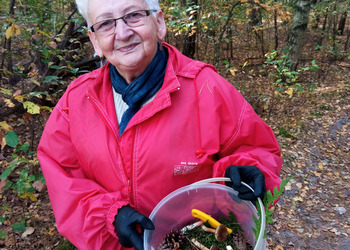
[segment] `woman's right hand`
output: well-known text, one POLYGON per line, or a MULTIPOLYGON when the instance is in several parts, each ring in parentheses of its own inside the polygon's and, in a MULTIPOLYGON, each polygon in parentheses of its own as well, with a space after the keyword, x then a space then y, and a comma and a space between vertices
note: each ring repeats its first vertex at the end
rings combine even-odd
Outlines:
POLYGON ((143 239, 142 235, 144 229, 153 230, 155 229, 154 225, 150 219, 132 208, 132 207, 128 206, 124 206, 118 210, 118 213, 115 217, 114 225, 115 227, 115 231, 119 239, 121 245, 125 247, 133 247, 137 250, 143 250, 143 239), (141 227, 142 232, 140 234, 136 229, 138 223, 141 227))

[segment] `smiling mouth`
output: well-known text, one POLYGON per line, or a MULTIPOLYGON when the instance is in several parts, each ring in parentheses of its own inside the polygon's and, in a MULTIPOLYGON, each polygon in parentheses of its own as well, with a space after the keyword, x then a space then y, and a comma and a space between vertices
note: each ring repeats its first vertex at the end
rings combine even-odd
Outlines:
POLYGON ((138 46, 138 43, 132 43, 132 44, 118 48, 117 50, 121 52, 129 52, 131 51, 138 46))

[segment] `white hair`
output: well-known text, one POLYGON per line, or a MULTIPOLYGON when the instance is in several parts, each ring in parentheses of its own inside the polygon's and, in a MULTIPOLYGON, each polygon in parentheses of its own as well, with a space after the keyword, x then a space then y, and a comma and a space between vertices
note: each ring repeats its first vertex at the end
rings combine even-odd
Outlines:
MULTIPOLYGON (((89 0, 75 0, 76 2, 77 7, 79 11, 87 22, 89 28, 91 24, 89 19, 88 12, 88 6, 89 0)), ((159 0, 144 0, 148 6, 149 10, 150 9, 160 10, 159 0)))

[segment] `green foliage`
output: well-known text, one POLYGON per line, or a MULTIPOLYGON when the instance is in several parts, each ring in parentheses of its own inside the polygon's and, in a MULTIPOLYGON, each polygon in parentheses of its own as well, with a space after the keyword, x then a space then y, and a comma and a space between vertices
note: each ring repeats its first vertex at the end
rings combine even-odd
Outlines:
POLYGON ((278 127, 278 131, 279 131, 277 135, 278 136, 282 136, 288 138, 296 138, 298 137, 296 133, 291 133, 289 132, 290 128, 288 128, 288 130, 283 127, 278 127))
POLYGON ((13 231, 21 232, 25 232, 26 231, 26 227, 24 223, 25 223, 25 219, 22 219, 21 222, 19 222, 15 223, 11 226, 13 231))
POLYGON ((199 6, 194 5, 190 6, 182 5, 177 1, 174 1, 169 4, 171 5, 163 6, 163 8, 165 13, 168 20, 167 25, 169 30, 175 34, 175 35, 179 35, 185 32, 191 31, 196 32, 196 25, 197 19, 194 17, 197 15, 197 11, 199 7, 199 6))
MULTIPOLYGON (((70 0, 48 1, 39 0, 37 1, 30 0, 15 2, 14 14, 10 14, 9 5, 8 1, 2 5, 0 23, 5 25, 0 25, 0 43, 2 44, 6 34, 11 34, 12 46, 16 50, 25 48, 25 52, 13 53, 11 48, 4 47, 1 54, 6 56, 7 60, 11 58, 16 62, 12 69, 0 68, 0 75, 7 79, 15 75, 19 75, 25 79, 36 81, 35 85, 50 84, 66 84, 66 81, 62 81, 64 75, 78 75, 87 71, 85 69, 74 67, 74 63, 80 58, 80 55, 84 55, 82 45, 77 38, 66 37, 65 33, 70 22, 74 22, 79 27, 82 23, 82 17, 78 14, 67 21, 68 16, 73 10, 75 6, 75 2, 70 0), (23 67, 32 57, 30 68, 34 64, 45 72, 43 76, 34 75, 28 76, 28 66, 23 67), (63 42, 63 46, 57 46, 63 42), (70 47, 64 45, 69 44, 70 47)), ((78 28, 73 32, 78 33, 86 34, 86 29, 82 28, 78 28)))
POLYGON ((6 229, 0 231, 0 240, 6 239, 7 236, 9 231, 11 231, 11 230, 15 232, 22 233, 26 231, 28 225, 26 222, 26 220, 32 215, 27 215, 19 221, 15 222, 12 212, 13 211, 9 208, 7 203, 5 203, 2 207, 3 214, 4 215, 0 216, 0 225, 6 223, 6 225, 12 224, 10 228, 6 227, 6 229))
MULTIPOLYGON (((205 246, 211 246, 215 244, 218 248, 219 249, 225 249, 229 245, 233 247, 233 249, 238 249, 234 244, 233 240, 228 240, 224 242, 218 242, 215 238, 215 234, 206 232, 199 226, 194 228, 190 230, 186 230, 185 234, 186 238, 190 240, 190 239, 194 238, 198 240, 199 242, 205 246)), ((227 218, 223 217, 219 218, 219 222, 223 224, 228 228, 232 229, 232 233, 227 237, 233 237, 239 235, 242 237, 243 231, 240 226, 238 222, 236 217, 232 211, 229 211, 228 215, 229 215, 227 218)), ((180 246, 184 249, 192 249, 190 244, 186 241, 184 242, 188 244, 184 246, 180 246)), ((206 222, 206 223, 203 224, 209 228, 211 228, 210 224, 206 222)))
POLYGON ((272 76, 275 78, 275 82, 282 86, 285 84, 290 84, 295 83, 299 74, 299 72, 293 71, 290 70, 291 61, 292 60, 288 59, 288 54, 282 54, 279 58, 277 51, 273 51, 270 53, 266 54, 266 58, 267 58, 265 62, 267 65, 272 65, 276 72, 270 73, 270 76, 272 76))
MULTIPOLYGON (((272 217, 273 212, 274 211, 270 209, 273 205, 275 201, 276 200, 281 196, 283 192, 285 187, 290 180, 293 179, 293 176, 281 181, 279 188, 275 187, 273 191, 273 194, 269 189, 265 194, 263 200, 264 209, 265 211, 266 221, 266 225, 274 223, 274 221, 272 217)), ((258 217, 254 216, 253 217, 255 224, 255 228, 253 225, 252 229, 254 233, 256 241, 258 239, 260 230, 261 228, 261 218, 262 220, 261 212, 261 208, 259 202, 256 202, 257 209, 258 213, 257 216, 258 217)), ((266 233, 265 231, 265 236, 263 237, 266 237, 266 233)))
POLYGON ((275 87, 278 92, 280 96, 285 92, 291 99, 294 92, 300 93, 306 90, 311 93, 316 88, 314 83, 303 83, 299 82, 299 78, 302 72, 311 71, 317 71, 319 68, 315 60, 312 60, 310 65, 307 64, 302 67, 296 71, 291 70, 291 61, 289 58, 289 49, 285 49, 278 53, 277 51, 273 51, 266 54, 266 60, 263 66, 266 71, 266 69, 270 70, 269 76, 274 77, 275 87), (303 87, 305 84, 307 87, 303 87))
POLYGON ((45 185, 45 181, 43 177, 42 173, 33 173, 32 168, 39 165, 37 158, 32 159, 35 152, 29 151, 29 144, 18 145, 18 137, 16 133, 10 130, 5 137, 7 144, 15 149, 11 161, 3 172, 0 176, 0 179, 3 180, 7 179, 13 173, 16 168, 21 168, 18 176, 16 171, 17 178, 15 182, 8 180, 2 190, 12 189, 18 193, 21 198, 29 197, 33 201, 37 200, 34 195, 35 188, 31 185, 36 181, 40 181, 45 185))
POLYGON ((8 232, 5 230, 0 230, 0 239, 6 239, 8 232))
POLYGON ((5 137, 6 143, 9 146, 13 148, 15 148, 18 144, 18 136, 15 132, 11 131, 9 131, 5 137))

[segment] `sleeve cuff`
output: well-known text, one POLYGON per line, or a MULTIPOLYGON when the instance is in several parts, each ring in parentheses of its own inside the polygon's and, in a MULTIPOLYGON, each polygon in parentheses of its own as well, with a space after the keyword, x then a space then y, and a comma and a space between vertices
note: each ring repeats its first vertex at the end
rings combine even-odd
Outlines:
POLYGON ((115 232, 115 228, 113 224, 114 221, 119 209, 124 206, 128 205, 128 202, 124 201, 125 202, 118 202, 111 206, 110 210, 108 211, 107 218, 107 228, 110 233, 113 237, 117 238, 117 236, 115 232))

